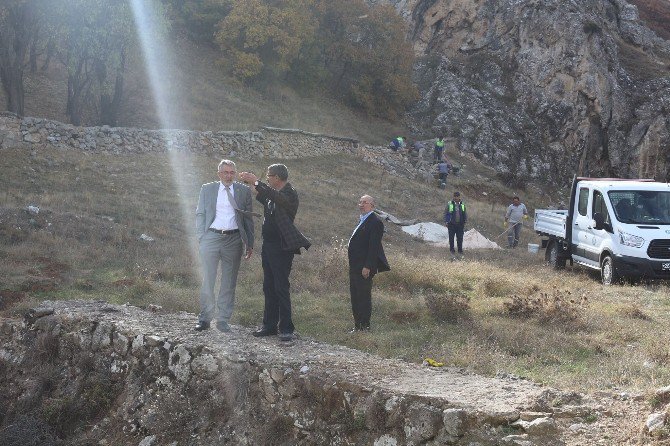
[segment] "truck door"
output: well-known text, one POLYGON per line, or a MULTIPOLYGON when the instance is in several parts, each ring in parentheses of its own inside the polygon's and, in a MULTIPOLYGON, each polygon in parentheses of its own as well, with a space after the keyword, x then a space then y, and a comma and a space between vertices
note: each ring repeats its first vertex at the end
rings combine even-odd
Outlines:
POLYGON ((584 252, 584 256, 589 260, 599 264, 601 254, 607 241, 611 240, 612 226, 611 219, 606 202, 606 197, 599 191, 594 189, 592 193, 592 197, 590 209, 588 216, 590 220, 589 228, 587 230, 589 234, 585 237, 584 252), (596 230, 592 221, 594 213, 599 213, 604 217, 605 229, 596 230))
POLYGON ((591 226, 591 218, 589 215, 589 211, 591 195, 591 190, 587 187, 579 187, 577 198, 575 201, 575 208, 574 212, 572 237, 573 255, 574 260, 593 266, 594 262, 587 257, 587 250, 590 246, 591 226))

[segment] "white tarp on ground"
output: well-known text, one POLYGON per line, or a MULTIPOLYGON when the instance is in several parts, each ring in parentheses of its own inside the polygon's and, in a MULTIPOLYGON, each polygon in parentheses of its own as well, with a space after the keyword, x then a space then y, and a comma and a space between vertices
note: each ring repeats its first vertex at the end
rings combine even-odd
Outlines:
MULTIPOLYGON (((431 222, 425 222, 400 228, 405 232, 428 242, 433 243, 437 246, 448 246, 449 242, 448 234, 448 230, 446 226, 431 222)), ((499 245, 485 237, 474 228, 465 232, 463 243, 464 249, 500 249, 499 245)))

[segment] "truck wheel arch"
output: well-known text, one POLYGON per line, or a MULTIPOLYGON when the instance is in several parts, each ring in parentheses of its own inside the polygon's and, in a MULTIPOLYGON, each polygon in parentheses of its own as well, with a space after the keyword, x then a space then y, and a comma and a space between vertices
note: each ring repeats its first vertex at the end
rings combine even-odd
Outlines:
POLYGON ((614 256, 608 251, 604 251, 601 255, 600 260, 601 280, 603 285, 608 286, 618 283, 620 280, 620 276, 617 271, 614 261, 614 256))
POLYGON ((552 238, 548 241, 545 256, 545 260, 552 268, 557 269, 561 269, 565 267, 566 263, 566 259, 561 257, 560 253, 561 249, 560 242, 556 238, 552 238))

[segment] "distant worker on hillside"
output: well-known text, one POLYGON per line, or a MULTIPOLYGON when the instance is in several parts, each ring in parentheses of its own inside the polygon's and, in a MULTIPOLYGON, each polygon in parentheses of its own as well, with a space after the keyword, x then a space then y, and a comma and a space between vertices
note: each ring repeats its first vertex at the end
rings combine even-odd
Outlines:
POLYGON ((405 146, 406 137, 402 136, 398 136, 392 140, 389 146, 392 150, 397 152, 398 151, 404 148, 405 146))
POLYGON ((358 206, 360 213, 359 221, 352 234, 348 244, 348 254, 351 303, 355 325, 353 331, 370 331, 370 321, 372 308, 371 299, 372 279, 376 273, 390 270, 381 242, 384 231, 384 225, 380 218, 374 213, 375 203, 374 198, 368 195, 364 195, 359 199, 358 206))
POLYGON ((442 159, 437 165, 437 172, 440 189, 445 189, 446 187, 449 170, 449 166, 446 160, 442 159))
POLYGON ((414 143, 414 149, 416 152, 418 156, 419 160, 423 160, 423 159, 425 152, 425 144, 422 142, 418 141, 414 143))
POLYGON ((521 203, 519 197, 515 196, 512 203, 507 208, 504 219, 504 226, 506 227, 510 225, 508 232, 508 248, 515 248, 518 244, 522 226, 523 224, 523 220, 528 219, 528 212, 525 204, 521 203))
POLYGON ((467 222, 467 216, 466 207, 461 198, 460 192, 456 191, 453 195, 453 199, 448 202, 445 211, 444 220, 448 228, 450 252, 453 256, 455 254, 454 243, 454 237, 457 241, 458 254, 463 254, 463 243, 464 227, 467 222))
POLYGON ((433 163, 439 163, 442 159, 443 155, 445 142, 444 141, 444 137, 441 136, 435 141, 433 163))

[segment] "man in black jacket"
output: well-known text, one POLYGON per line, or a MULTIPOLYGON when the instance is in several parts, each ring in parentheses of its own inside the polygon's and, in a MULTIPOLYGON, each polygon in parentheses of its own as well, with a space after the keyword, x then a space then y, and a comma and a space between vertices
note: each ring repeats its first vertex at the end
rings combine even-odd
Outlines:
POLYGON ((280 340, 289 341, 293 339, 294 326, 292 319, 289 276, 291 271, 294 254, 300 254, 300 248, 308 249, 312 243, 298 231, 293 222, 299 206, 298 194, 288 181, 288 168, 282 164, 272 164, 267 169, 267 184, 259 180, 252 172, 240 172, 240 180, 250 185, 257 194, 256 198, 264 207, 264 219, 262 227, 263 246, 261 251, 262 265, 264 274, 263 287, 265 300, 263 325, 252 334, 259 337, 279 334, 280 340))
POLYGON ((390 270, 381 242, 384 230, 384 224, 374 212, 375 202, 371 196, 365 195, 360 198, 358 205, 361 213, 359 223, 354 230, 348 244, 348 251, 350 286, 352 310, 355 323, 354 331, 366 331, 370 329, 372 279, 376 273, 390 270))

